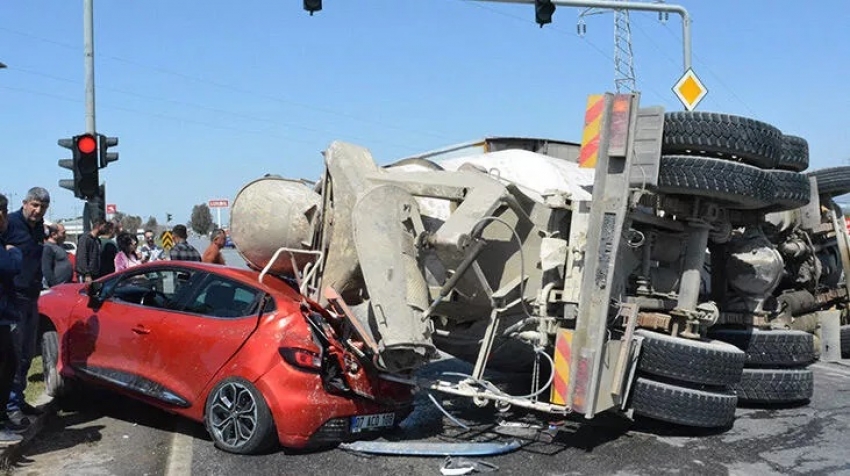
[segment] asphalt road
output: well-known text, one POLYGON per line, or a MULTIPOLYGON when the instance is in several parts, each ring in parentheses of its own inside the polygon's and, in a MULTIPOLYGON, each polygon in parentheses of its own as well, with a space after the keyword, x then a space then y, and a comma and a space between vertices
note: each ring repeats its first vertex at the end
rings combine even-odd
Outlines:
MULTIPOLYGON (((648 421, 631 422, 619 416, 605 415, 589 421, 574 417, 558 423, 557 433, 542 432, 551 422, 522 412, 498 413, 489 408, 477 409, 468 400, 436 396, 454 416, 471 425, 471 430, 463 430, 444 417, 423 394, 418 398, 416 410, 397 431, 384 438, 395 441, 507 441, 518 437, 523 446, 511 454, 480 459, 499 467, 498 474, 534 475, 595 474, 645 475, 664 474, 749 475, 850 474, 850 460, 847 456, 847 440, 850 430, 850 361, 814 364, 816 391, 811 403, 791 408, 740 408, 733 428, 722 432, 691 431, 648 421)), ((366 456, 336 449, 317 452, 291 452, 279 450, 260 456, 235 456, 215 449, 201 426, 113 394, 99 391, 66 405, 27 450, 13 473, 31 476, 61 474, 132 475, 187 474, 232 476, 236 474, 363 475, 388 474, 439 475, 443 457, 366 456)), ((433 365, 428 371, 469 370, 467 365, 451 359, 433 365)))

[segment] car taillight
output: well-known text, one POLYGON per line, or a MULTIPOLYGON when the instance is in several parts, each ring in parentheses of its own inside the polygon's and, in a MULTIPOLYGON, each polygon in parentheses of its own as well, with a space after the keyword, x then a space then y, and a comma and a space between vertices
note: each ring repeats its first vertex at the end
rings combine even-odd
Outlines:
POLYGON ((285 347, 279 349, 279 352, 286 362, 299 369, 313 372, 317 372, 321 370, 321 356, 315 352, 305 349, 293 347, 285 347))

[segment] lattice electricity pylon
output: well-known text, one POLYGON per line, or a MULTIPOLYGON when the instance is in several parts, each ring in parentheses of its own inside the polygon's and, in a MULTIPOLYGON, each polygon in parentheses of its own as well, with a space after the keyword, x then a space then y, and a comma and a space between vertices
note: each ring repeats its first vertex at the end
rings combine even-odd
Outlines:
MULTIPOLYGON (((636 79, 632 46, 629 13, 628 9, 613 9, 615 29, 614 59, 615 75, 615 88, 617 93, 628 92, 634 92, 636 88, 636 79)), ((586 33, 585 16, 610 12, 610 9, 594 8, 586 9, 580 13, 577 28, 578 34, 582 36, 586 33)))
POLYGON ((614 11, 615 17, 615 88, 618 93, 627 92, 634 92, 636 89, 636 82, 634 66, 634 59, 632 47, 629 11, 624 9, 618 9, 614 11))

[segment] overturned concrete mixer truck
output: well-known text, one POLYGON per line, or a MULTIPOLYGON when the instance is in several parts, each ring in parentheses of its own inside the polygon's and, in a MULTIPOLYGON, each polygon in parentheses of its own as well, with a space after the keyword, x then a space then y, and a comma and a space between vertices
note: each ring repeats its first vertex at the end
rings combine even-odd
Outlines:
POLYGON ((238 250, 252 268, 285 279, 326 311, 316 333, 334 332, 345 345, 346 361, 376 378, 392 379, 472 398, 477 405, 514 406, 555 414, 575 412, 589 418, 607 410, 696 427, 729 427, 739 402, 791 403, 808 401, 814 388, 809 364, 818 356, 813 335, 817 313, 846 309, 847 236, 827 195, 812 209, 817 180, 801 172, 808 166, 808 147, 802 139, 750 118, 702 112, 665 112, 659 107, 639 108, 639 96, 606 94, 590 97, 583 145, 531 140, 484 149, 483 153, 437 160, 435 153, 379 167, 366 148, 334 141, 324 153, 325 173, 316 184, 269 175, 245 185, 234 200, 229 231, 238 250), (430 381, 415 379, 415 371, 436 357, 438 349, 475 365, 469 375, 445 375, 430 381), (511 395, 488 381, 488 369, 533 375, 528 393, 511 395))

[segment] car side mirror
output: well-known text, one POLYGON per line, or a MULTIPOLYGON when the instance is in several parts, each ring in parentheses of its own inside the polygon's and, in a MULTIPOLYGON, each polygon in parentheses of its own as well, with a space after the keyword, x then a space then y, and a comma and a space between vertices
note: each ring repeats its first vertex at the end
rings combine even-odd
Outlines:
POLYGON ((103 285, 101 282, 91 282, 86 284, 86 292, 89 297, 88 307, 95 310, 99 308, 102 304, 102 300, 100 295, 103 285))
POLYGON ((102 282, 93 281, 86 284, 86 291, 88 296, 93 297, 98 296, 103 286, 102 282))

